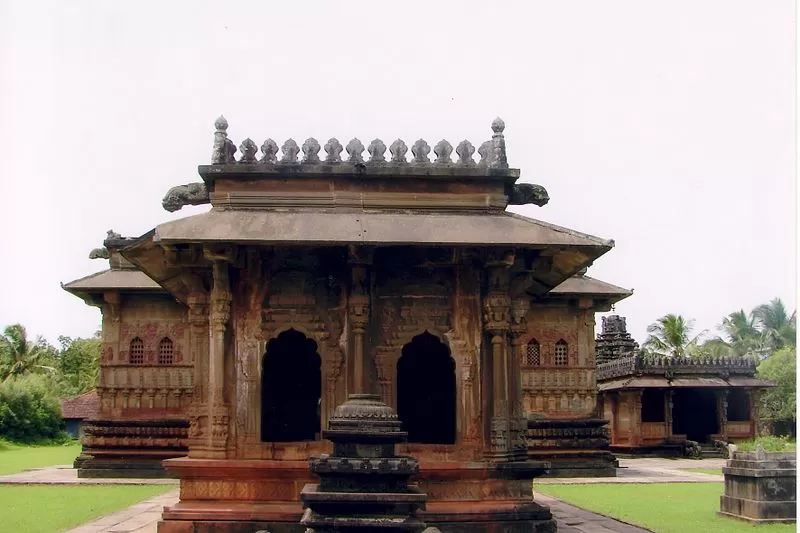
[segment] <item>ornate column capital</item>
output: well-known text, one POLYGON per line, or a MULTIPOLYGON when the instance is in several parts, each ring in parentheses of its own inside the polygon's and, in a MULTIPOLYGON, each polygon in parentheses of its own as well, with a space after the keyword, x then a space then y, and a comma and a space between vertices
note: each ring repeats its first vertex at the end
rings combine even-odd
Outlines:
POLYGON ((484 330, 495 336, 504 336, 509 330, 511 323, 511 318, 510 299, 507 294, 499 292, 491 292, 484 298, 483 305, 484 330))

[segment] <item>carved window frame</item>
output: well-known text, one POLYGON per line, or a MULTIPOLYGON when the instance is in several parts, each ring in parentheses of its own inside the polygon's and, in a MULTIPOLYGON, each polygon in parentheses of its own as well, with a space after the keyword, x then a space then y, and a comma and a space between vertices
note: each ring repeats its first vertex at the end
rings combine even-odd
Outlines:
POLYGON ((522 366, 528 368, 541 366, 542 362, 542 352, 540 343, 535 338, 531 338, 525 346, 525 350, 523 357, 522 366))
POLYGON ((175 343, 167 335, 160 340, 158 347, 158 365, 173 365, 175 362, 175 343))
POLYGON ((130 341, 129 348, 128 361, 130 365, 139 366, 144 365, 145 361, 145 345, 143 340, 138 335, 130 341))
POLYGON ((555 343, 553 361, 555 366, 568 366, 569 344, 563 339, 561 339, 555 343))

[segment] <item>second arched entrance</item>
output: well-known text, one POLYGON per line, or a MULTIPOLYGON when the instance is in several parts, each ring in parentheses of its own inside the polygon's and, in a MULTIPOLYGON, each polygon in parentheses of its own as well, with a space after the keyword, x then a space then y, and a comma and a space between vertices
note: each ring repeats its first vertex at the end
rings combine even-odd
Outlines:
POLYGON ((454 444, 456 437, 456 390, 455 363, 451 357, 448 348, 435 336, 426 331, 403 347, 401 356, 397 364, 397 411, 404 428, 408 433, 408 442, 439 444, 454 444))

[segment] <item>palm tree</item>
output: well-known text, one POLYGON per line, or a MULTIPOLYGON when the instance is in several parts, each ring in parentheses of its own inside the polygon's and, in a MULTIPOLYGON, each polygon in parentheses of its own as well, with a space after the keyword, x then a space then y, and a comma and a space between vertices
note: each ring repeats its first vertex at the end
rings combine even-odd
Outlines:
POLYGON ((735 355, 743 355, 761 351, 764 343, 764 336, 757 326, 757 319, 754 311, 747 315, 743 309, 732 313, 722 320, 722 328, 729 338, 728 344, 735 355))
POLYGON ((767 304, 761 305, 754 309, 753 313, 759 324, 762 332, 771 346, 776 350, 789 346, 793 348, 796 344, 796 311, 789 316, 781 298, 775 298, 767 304))
POLYGON ((694 324, 694 320, 687 320, 682 315, 668 314, 647 327, 648 337, 643 346, 647 352, 659 355, 674 357, 682 357, 691 355, 698 351, 698 339, 704 332, 690 338, 694 324))
POLYGON ((3 334, 0 338, 0 377, 4 382, 17 377, 36 371, 54 371, 53 367, 45 364, 52 355, 52 349, 41 338, 34 342, 27 339, 27 333, 24 327, 18 323, 5 328, 3 334))

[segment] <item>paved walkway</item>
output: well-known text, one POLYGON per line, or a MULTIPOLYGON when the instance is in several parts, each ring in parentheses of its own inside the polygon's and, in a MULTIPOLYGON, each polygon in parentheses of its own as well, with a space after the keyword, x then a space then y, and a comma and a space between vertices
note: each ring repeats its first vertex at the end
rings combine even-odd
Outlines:
MULTIPOLYGON (((721 468, 725 463, 725 459, 712 459, 696 460, 644 458, 640 459, 619 459, 620 467, 615 478, 560 478, 536 480, 535 485, 556 484, 614 483, 723 482, 723 476, 689 471, 685 469, 710 468, 721 468)), ((175 504, 178 500, 178 490, 174 489, 162 495, 144 501, 71 530, 65 533, 156 533, 156 526, 163 507, 175 504)), ((647 530, 578 508, 537 492, 535 497, 536 501, 548 505, 557 521, 559 533, 646 533, 647 530)), ((75 470, 68 466, 54 466, 0 477, 0 484, 151 484, 174 485, 176 480, 152 479, 90 479, 78 478, 75 470)))

